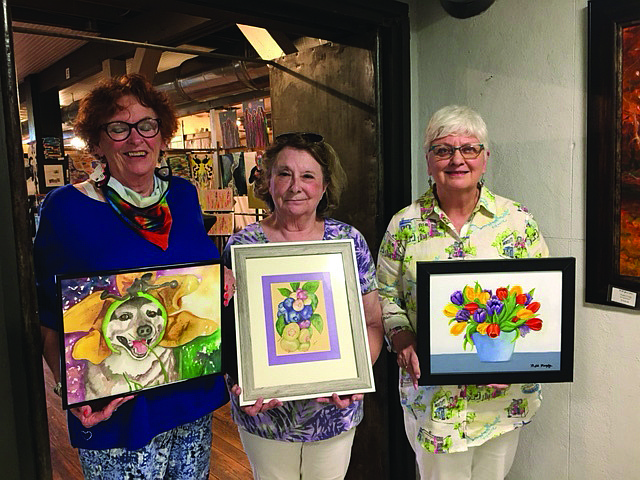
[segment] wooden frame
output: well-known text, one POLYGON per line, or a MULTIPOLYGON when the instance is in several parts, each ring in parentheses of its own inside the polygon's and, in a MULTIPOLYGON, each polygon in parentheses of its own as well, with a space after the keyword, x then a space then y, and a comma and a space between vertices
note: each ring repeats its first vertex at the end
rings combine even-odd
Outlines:
POLYGON ((573 377, 573 349, 575 286, 575 258, 560 258, 500 260, 474 260, 454 262, 418 262, 418 351, 421 367, 420 385, 553 382, 571 382, 573 377))
POLYGON ((238 382, 243 391, 240 397, 240 405, 253 404, 258 398, 288 400, 329 396, 333 393, 344 394, 371 392, 375 390, 367 337, 366 327, 353 241, 348 239, 328 241, 232 245, 232 265, 238 288, 235 303, 236 333, 238 356, 238 382))
POLYGON ((113 399, 153 388, 159 388, 190 379, 222 372, 221 340, 222 268, 219 260, 174 265, 58 276, 56 280, 60 304, 60 339, 62 395, 63 408, 71 408, 90 403, 94 406, 102 405, 113 399))
POLYGON ((589 4, 588 136, 587 141, 587 211, 585 297, 587 302, 636 309, 640 308, 640 249, 633 244, 637 233, 634 226, 634 217, 640 217, 640 197, 636 192, 640 187, 636 177, 640 170, 634 163, 638 152, 638 136, 637 91, 640 85, 633 73, 637 69, 633 64, 639 57, 633 52, 640 40, 640 4, 627 0, 591 0, 589 4))

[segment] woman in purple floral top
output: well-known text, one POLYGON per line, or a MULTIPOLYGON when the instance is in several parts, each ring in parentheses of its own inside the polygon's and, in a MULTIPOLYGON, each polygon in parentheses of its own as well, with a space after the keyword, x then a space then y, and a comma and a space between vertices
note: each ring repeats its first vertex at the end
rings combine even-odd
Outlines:
MULTIPOLYGON (((347 179, 333 148, 318 134, 292 133, 278 136, 275 144, 267 150, 263 161, 264 173, 259 177, 255 193, 267 203, 273 213, 259 223, 253 223, 231 237, 224 251, 223 258, 226 266, 230 266, 230 245, 275 242, 329 240, 350 238, 354 241, 372 363, 376 360, 381 349, 383 338, 380 307, 375 276, 375 265, 364 237, 352 226, 327 217, 336 205, 347 179)), ((237 396, 232 395, 232 416, 237 425, 256 479, 343 478, 347 471, 355 428, 363 418, 362 394, 340 397, 335 394, 330 398, 281 402, 275 398, 264 404, 261 398, 251 407, 239 407, 237 396)), ((240 390, 233 379, 227 379, 232 393, 239 394, 240 390)))

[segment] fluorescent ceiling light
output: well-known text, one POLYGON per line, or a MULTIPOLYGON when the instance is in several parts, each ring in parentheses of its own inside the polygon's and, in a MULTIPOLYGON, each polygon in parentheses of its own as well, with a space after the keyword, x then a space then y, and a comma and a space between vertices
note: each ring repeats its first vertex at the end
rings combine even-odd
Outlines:
POLYGON ((238 27, 247 39, 263 60, 272 60, 280 57, 284 55, 284 52, 266 29, 259 27, 237 24, 238 27))

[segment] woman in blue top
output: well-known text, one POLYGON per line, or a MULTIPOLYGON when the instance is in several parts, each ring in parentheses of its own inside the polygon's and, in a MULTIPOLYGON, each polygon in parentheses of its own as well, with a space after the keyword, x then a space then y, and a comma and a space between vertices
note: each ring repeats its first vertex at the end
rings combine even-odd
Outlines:
MULTIPOLYGON (((320 135, 311 133, 292 133, 279 136, 263 157, 263 171, 258 178, 255 193, 269 206, 272 213, 262 221, 250 225, 230 238, 223 255, 224 263, 230 267, 230 246, 236 244, 325 240, 349 238, 354 239, 371 359, 374 363, 381 349, 383 334, 374 263, 364 237, 352 226, 327 217, 337 205, 346 177, 335 151, 320 135)), ((260 399, 252 406, 240 408, 236 396, 232 396, 232 416, 238 427, 245 451, 251 463, 255 480, 290 480, 297 479, 314 480, 343 478, 348 468, 355 428, 363 418, 362 394, 341 398, 334 394, 331 398, 281 402, 277 398, 265 403, 260 399)), ((229 385, 235 395, 242 393, 230 378, 229 385)), ((300 338, 307 329, 303 319, 300 324, 300 338)))
MULTIPOLYGON (((61 187, 49 193, 42 206, 40 223, 35 242, 34 251, 44 356, 57 382, 60 378, 60 364, 55 275, 166 265, 215 259, 219 254, 205 231, 196 191, 187 181, 170 175, 167 168, 157 168, 162 150, 166 147, 177 127, 176 116, 164 95, 154 89, 148 81, 139 75, 125 75, 97 87, 82 101, 76 122, 76 133, 87 142, 89 150, 105 162, 105 173, 83 183, 61 187)), ((85 478, 106 479, 139 478, 208 479, 211 442, 211 412, 229 400, 222 377, 207 376, 114 400, 96 412, 88 405, 71 409, 68 415, 68 425, 71 444, 78 448, 85 478)))

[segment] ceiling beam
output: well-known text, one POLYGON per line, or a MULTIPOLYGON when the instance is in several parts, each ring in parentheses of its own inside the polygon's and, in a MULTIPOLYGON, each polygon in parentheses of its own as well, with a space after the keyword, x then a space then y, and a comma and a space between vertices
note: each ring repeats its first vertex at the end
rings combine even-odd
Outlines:
POLYGON ((130 73, 134 73, 139 74, 147 78, 152 84, 154 79, 160 59, 162 51, 153 49, 143 48, 137 48, 133 60, 130 73))
POLYGON ((13 21, 45 25, 65 27, 81 31, 96 32, 103 32, 123 22, 131 8, 119 7, 111 5, 102 5, 91 2, 74 0, 66 0, 62 2, 47 0, 9 0, 13 21))
MULTIPOLYGON (((100 71, 104 60, 112 58, 121 60, 133 57, 137 46, 122 44, 103 44, 95 42, 86 44, 69 55, 45 69, 39 73, 41 80, 40 91, 46 91, 53 88, 62 89, 100 71), (68 68, 69 76, 65 75, 68 68)), ((212 23, 209 19, 176 13, 169 16, 164 12, 144 14, 144 18, 133 18, 110 31, 107 36, 141 42, 170 45, 183 43, 191 37, 190 32, 194 30, 201 31, 206 25, 212 23)))

